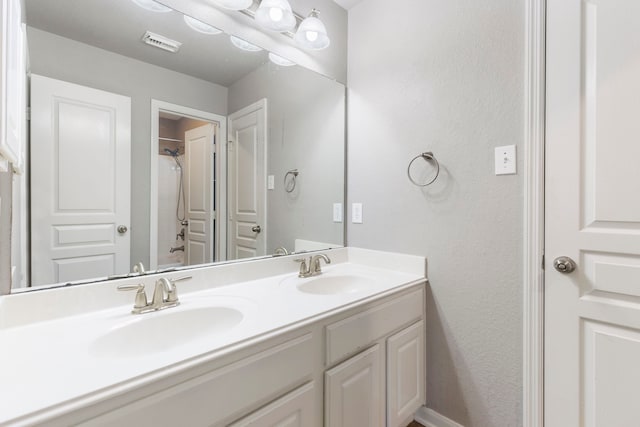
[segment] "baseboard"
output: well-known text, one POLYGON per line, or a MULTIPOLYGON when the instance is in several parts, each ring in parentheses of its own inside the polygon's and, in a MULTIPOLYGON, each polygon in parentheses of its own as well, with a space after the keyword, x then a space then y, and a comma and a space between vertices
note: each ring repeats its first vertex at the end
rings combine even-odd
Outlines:
POLYGON ((419 408, 415 415, 415 420, 427 427, 463 427, 462 425, 455 422, 433 410, 426 407, 427 406, 423 406, 419 408))

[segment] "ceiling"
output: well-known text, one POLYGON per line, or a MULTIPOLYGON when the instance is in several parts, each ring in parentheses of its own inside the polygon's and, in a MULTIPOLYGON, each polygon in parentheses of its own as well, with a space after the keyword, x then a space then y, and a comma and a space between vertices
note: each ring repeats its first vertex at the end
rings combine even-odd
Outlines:
POLYGON ((348 10, 352 8, 356 5, 362 2, 364 0, 334 0, 335 2, 345 9, 348 10))
POLYGON ((139 7, 129 0, 26 0, 26 11, 27 25, 36 28, 100 48, 227 87, 257 68, 268 60, 265 52, 245 52, 233 46, 227 34, 207 35, 196 32, 186 25, 182 14, 177 12, 161 13, 151 12, 139 7), (174 54, 149 46, 140 40, 147 29, 183 43, 180 51, 174 54))

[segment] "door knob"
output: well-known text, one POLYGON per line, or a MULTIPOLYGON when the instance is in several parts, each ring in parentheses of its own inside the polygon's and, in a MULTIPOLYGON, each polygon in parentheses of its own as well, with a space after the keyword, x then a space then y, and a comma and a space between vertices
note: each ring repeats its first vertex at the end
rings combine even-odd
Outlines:
POLYGON ((569 257, 562 256, 555 259, 553 263, 555 269, 560 273, 567 274, 571 273, 575 270, 577 266, 575 262, 569 257))
POLYGON ((258 225, 256 225, 252 227, 252 231, 256 233, 260 233, 261 231, 261 227, 258 225))
POLYGON ((117 228, 118 233, 121 234, 125 234, 128 230, 128 228, 124 225, 119 225, 117 228))

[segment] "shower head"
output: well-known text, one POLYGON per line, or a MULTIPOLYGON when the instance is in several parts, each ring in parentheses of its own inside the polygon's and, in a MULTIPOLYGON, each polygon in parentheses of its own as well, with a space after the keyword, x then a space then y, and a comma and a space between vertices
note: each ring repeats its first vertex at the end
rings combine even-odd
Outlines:
POLYGON ((168 148, 165 148, 164 151, 165 152, 171 156, 174 157, 178 157, 179 155, 179 148, 177 148, 173 151, 168 148))

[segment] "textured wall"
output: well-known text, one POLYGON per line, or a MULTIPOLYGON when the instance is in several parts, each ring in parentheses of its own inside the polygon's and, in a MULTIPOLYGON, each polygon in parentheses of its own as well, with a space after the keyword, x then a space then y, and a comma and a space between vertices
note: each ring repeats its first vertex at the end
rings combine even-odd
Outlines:
POLYGON ((349 11, 349 54, 348 61, 349 111, 348 201, 364 203, 364 225, 348 225, 348 245, 428 256, 431 288, 428 297, 427 346, 428 407, 466 426, 493 427, 521 425, 522 217, 522 176, 494 176, 493 166, 494 146, 515 144, 521 147, 523 138, 524 24, 524 1, 505 0, 399 1, 367 0, 349 11), (421 190, 407 180, 406 166, 414 155, 432 149, 443 168, 436 184, 421 190))
POLYGON ((151 129, 151 98, 223 115, 227 114, 227 88, 77 42, 35 29, 29 28, 28 34, 31 68, 33 73, 128 96, 132 98, 131 110, 132 114, 132 159, 131 252, 131 265, 141 260, 147 266, 149 262, 149 235, 150 231, 149 212, 151 129))
POLYGON ((332 219, 332 204, 344 201, 344 162, 345 90, 343 85, 300 67, 285 68, 268 63, 238 81, 229 88, 229 113, 234 112, 263 98, 268 99, 268 141, 267 174, 275 176, 275 190, 267 191, 267 252, 271 253, 276 248, 281 246, 293 251, 295 238, 344 245, 344 223, 334 223, 332 219), (295 190, 290 193, 285 193, 283 180, 286 171, 297 168, 300 172, 295 190))

